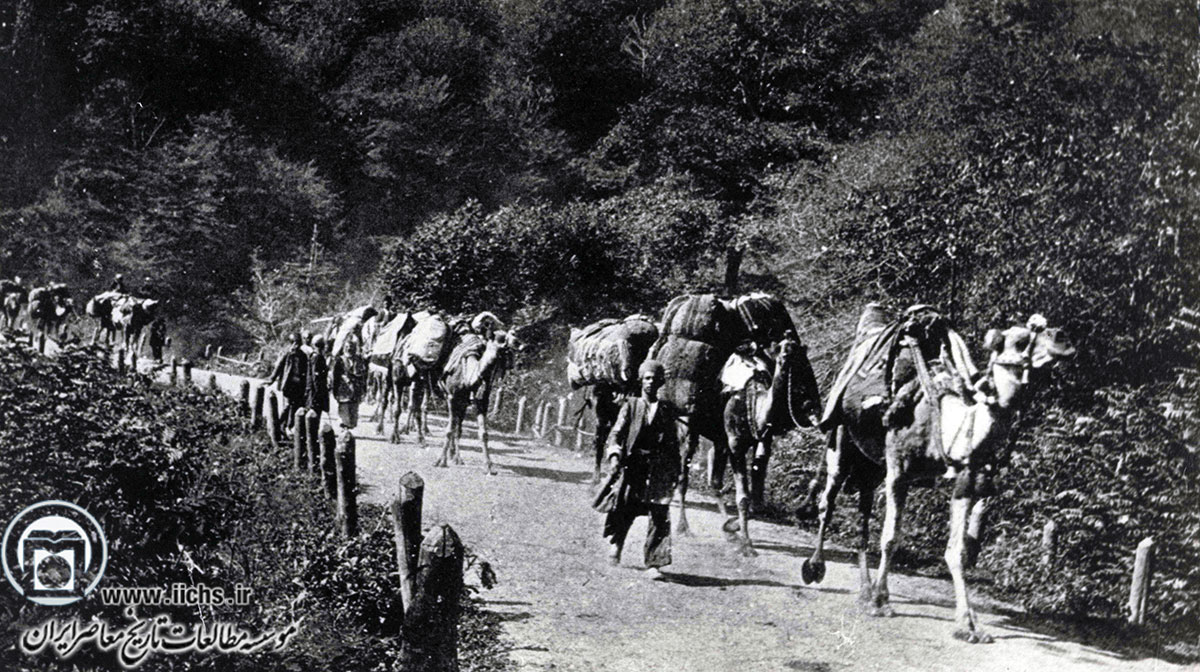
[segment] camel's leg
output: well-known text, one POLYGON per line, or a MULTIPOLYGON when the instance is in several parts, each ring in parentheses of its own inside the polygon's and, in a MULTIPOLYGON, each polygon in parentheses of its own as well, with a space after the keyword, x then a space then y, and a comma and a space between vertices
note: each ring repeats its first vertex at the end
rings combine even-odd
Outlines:
POLYGON ((826 454, 827 472, 825 488, 819 499, 819 525, 812 558, 804 561, 801 568, 802 579, 805 584, 822 581, 826 572, 823 550, 825 535, 835 510, 836 498, 846 479, 848 474, 842 463, 843 430, 839 428, 831 435, 826 454))
MULTIPOLYGON (((424 445, 425 441, 425 436, 428 432, 424 417, 425 390, 419 381, 414 381, 409 390, 410 398, 410 407, 408 419, 408 425, 415 423, 419 444, 424 445)), ((461 417, 458 422, 461 424, 461 417)))
POLYGON ((987 509, 987 499, 982 498, 974 501, 969 513, 965 541, 965 567, 970 568, 975 566, 981 547, 981 542, 983 519, 987 509))
POLYGON ((954 633, 955 638, 972 643, 989 643, 993 641, 992 637, 979 629, 976 616, 969 604, 964 573, 964 561, 966 553, 966 539, 968 524, 968 518, 973 512, 973 505, 977 503, 966 497, 956 497, 951 500, 950 511, 950 539, 944 556, 952 577, 955 592, 957 628, 954 633))
POLYGON ((884 481, 886 510, 880 537, 881 558, 873 598, 873 616, 893 616, 894 612, 889 603, 889 594, 887 583, 890 564, 899 545, 900 537, 900 525, 907 494, 907 486, 900 481, 901 472, 897 457, 889 454, 887 458, 887 473, 884 481))
POLYGON ((477 416, 477 420, 480 430, 480 440, 482 444, 482 448, 485 462, 485 471, 490 475, 494 475, 497 473, 494 469, 489 450, 488 441, 488 433, 485 413, 480 412, 477 416))
POLYGON ((716 440, 711 444, 707 452, 708 478, 710 486, 715 492, 719 515, 725 518, 729 517, 724 495, 727 491, 724 481, 724 474, 728 459, 728 442, 724 434, 718 433, 718 437, 724 443, 720 446, 716 440))
POLYGON ((874 501, 874 485, 868 485, 865 480, 860 485, 859 496, 860 530, 857 554, 860 582, 860 600, 865 603, 870 601, 873 590, 868 559, 868 554, 870 546, 870 524, 874 501))
POLYGON ((378 403, 376 408, 377 422, 377 432, 381 435, 383 435, 386 421, 388 405, 390 399, 392 382, 390 370, 385 375, 381 387, 377 392, 378 403))
POLYGON ((729 457, 729 463, 734 475, 734 482, 736 495, 737 519, 740 526, 741 551, 744 556, 749 557, 756 556, 748 531, 748 526, 750 503, 750 488, 746 457, 747 447, 730 447, 731 453, 729 457))
POLYGON ((769 461, 772 451, 772 438, 768 436, 758 446, 751 465, 750 474, 750 500, 753 507, 761 508, 765 501, 765 480, 769 461))
POLYGON ((457 430, 461 423, 461 416, 453 412, 453 404, 452 410, 449 420, 449 430, 447 433, 442 455, 434 464, 434 466, 447 467, 449 463, 449 458, 452 452, 457 454, 457 447, 456 443, 458 434, 457 430))
POLYGON ((695 432, 686 429, 686 436, 680 443, 684 448, 681 455, 681 470, 678 487, 680 503, 680 512, 676 527, 676 533, 682 536, 690 536, 691 534, 686 515, 686 495, 689 481, 691 460, 698 446, 699 438, 695 432))
POLYGON ((449 406, 450 415, 458 420, 456 424, 448 430, 455 435, 455 439, 452 456, 455 463, 459 465, 465 464, 460 452, 460 441, 464 431, 465 417, 469 401, 457 405, 449 406))

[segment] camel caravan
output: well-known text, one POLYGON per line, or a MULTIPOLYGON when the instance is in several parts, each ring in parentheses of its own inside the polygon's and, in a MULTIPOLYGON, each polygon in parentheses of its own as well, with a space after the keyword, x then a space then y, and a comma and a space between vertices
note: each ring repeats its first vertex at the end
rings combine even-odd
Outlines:
POLYGON ((443 450, 434 466, 445 467, 451 462, 464 464, 457 447, 468 412, 477 422, 487 473, 495 474, 488 444, 487 418, 492 390, 512 365, 514 353, 522 349, 514 329, 509 329, 493 313, 485 311, 470 318, 449 316, 431 311, 388 313, 364 305, 340 317, 322 319, 328 322, 327 337, 333 344, 331 356, 338 357, 347 341, 356 340, 367 360, 370 390, 377 399, 378 431, 383 434, 389 407, 393 409, 391 440, 397 442, 401 433, 416 429, 418 442, 424 444, 428 428, 423 410, 429 394, 446 400, 449 410, 449 425, 443 450), (402 430, 400 423, 404 399, 408 404, 407 422, 402 430))
POLYGON ((1033 374, 1076 352, 1066 335, 1039 315, 1001 331, 992 328, 983 340, 989 358, 983 370, 975 365, 964 341, 932 306, 917 305, 896 316, 871 303, 860 318, 854 343, 824 405, 806 351, 782 302, 767 294, 752 294, 730 300, 704 293, 673 298, 657 323, 645 315, 603 320, 571 331, 566 375, 572 388, 589 390, 587 405, 596 417, 594 483, 600 480, 600 463, 619 408, 637 393, 639 364, 654 359, 666 370, 660 393, 679 413, 678 532, 688 533, 685 505, 690 464, 701 436, 709 440, 708 481, 721 494, 726 464, 734 475, 736 516, 730 517, 723 496, 717 497, 725 531, 747 556, 755 554, 747 523, 753 505, 761 503, 772 440, 796 427, 809 427, 828 433, 825 488, 811 492, 809 510, 818 512, 820 525, 813 555, 801 565, 804 583, 820 582, 825 574, 824 541, 838 492, 847 484, 859 493, 861 602, 871 615, 890 616, 888 573, 899 544, 901 520, 909 487, 952 482, 946 562, 952 576, 956 603, 956 638, 973 643, 989 642, 970 607, 963 571, 978 555, 985 498, 992 493, 999 450, 1006 442, 1016 411, 1031 394, 1033 374), (867 564, 870 518, 875 489, 884 484, 886 508, 881 537, 881 559, 874 582, 867 564))
POLYGON ((13 332, 21 327, 20 316, 24 310, 27 316, 25 327, 28 333, 29 345, 42 353, 46 353, 46 344, 50 338, 61 340, 66 337, 68 320, 74 311, 74 302, 65 283, 56 282, 26 290, 19 276, 11 279, 0 280, 0 306, 2 310, 3 332, 13 332))

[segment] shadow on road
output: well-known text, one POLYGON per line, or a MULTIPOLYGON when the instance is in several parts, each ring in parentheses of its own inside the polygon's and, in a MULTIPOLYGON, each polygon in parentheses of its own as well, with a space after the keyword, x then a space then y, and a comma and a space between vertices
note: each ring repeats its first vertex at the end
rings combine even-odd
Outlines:
POLYGON ((590 483, 591 471, 563 471, 552 469, 510 464, 506 464, 501 467, 511 471, 516 475, 550 480, 565 483, 590 483))
POLYGON ((765 579, 735 578, 717 577, 683 573, 673 573, 664 572, 662 581, 691 587, 724 587, 748 585, 796 589, 800 586, 765 579))

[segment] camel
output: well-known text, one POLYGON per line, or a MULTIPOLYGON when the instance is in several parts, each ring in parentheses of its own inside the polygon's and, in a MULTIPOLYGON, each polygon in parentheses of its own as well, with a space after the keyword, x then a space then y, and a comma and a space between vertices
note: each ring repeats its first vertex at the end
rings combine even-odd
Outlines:
POLYGON ((447 361, 440 384, 449 402, 450 420, 442 455, 433 466, 446 467, 452 455, 456 464, 463 464, 458 448, 458 441, 461 436, 463 423, 469 410, 475 410, 485 463, 485 471, 490 475, 496 475, 489 451, 486 417, 492 387, 511 364, 511 353, 521 347, 511 332, 497 331, 489 338, 471 332, 463 336, 447 361))
POLYGON ((155 319, 158 310, 159 300, 138 298, 130 295, 123 295, 112 300, 112 316, 111 321, 115 329, 120 329, 124 348, 131 353, 140 353, 143 345, 143 329, 155 319))
POLYGON ((825 573, 822 547, 839 489, 849 481, 858 490, 861 519, 858 552, 861 600, 873 616, 893 616, 889 602, 888 573, 899 543, 901 518, 909 486, 929 485, 940 478, 953 478, 948 544, 944 557, 952 576, 956 603, 956 638, 975 644, 993 641, 980 628, 969 602, 963 572, 978 552, 985 498, 989 493, 998 450, 1006 443, 1014 415, 1030 392, 1030 374, 1076 352, 1060 329, 1047 328, 1045 319, 1035 314, 1025 325, 989 331, 985 342, 991 353, 987 369, 980 375, 951 331, 922 339, 911 335, 917 316, 890 332, 897 338, 887 354, 888 367, 875 367, 860 354, 872 348, 871 331, 879 332, 879 307, 872 304, 864 314, 851 358, 859 363, 844 368, 827 407, 826 420, 835 420, 826 457, 828 475, 819 503, 820 520, 814 554, 801 565, 804 583, 821 581, 825 573), (866 557, 873 495, 880 482, 884 484, 886 507, 880 542, 881 556, 876 581, 872 585, 866 557), (865 393, 893 388, 896 399, 889 407, 881 396, 865 393), (878 376, 896 376, 881 389, 878 376))
POLYGON ((658 337, 659 330, 650 317, 636 313, 623 319, 603 319, 581 328, 571 328, 567 358, 567 377, 572 389, 589 388, 589 394, 584 409, 591 408, 595 414, 596 428, 592 441, 594 457, 593 484, 599 484, 607 440, 625 397, 639 394, 637 372, 639 366, 658 337))
POLYGON ((30 341, 31 347, 35 347, 44 354, 47 339, 51 335, 58 335, 71 308, 72 303, 65 284, 55 283, 48 286, 35 288, 29 293, 30 341))
POLYGON ((104 344, 108 345, 112 342, 116 329, 112 321, 114 301, 127 295, 114 291, 106 291, 91 298, 86 305, 85 310, 86 314, 94 318, 97 323, 92 335, 91 344, 96 344, 99 335, 102 330, 105 335, 104 344))
POLYGON ((777 343, 774 361, 757 353, 749 354, 736 353, 729 358, 722 373, 722 380, 726 387, 722 392, 724 425, 727 439, 726 457, 734 476, 737 517, 726 521, 725 530, 732 533, 735 523, 740 532, 741 549, 744 556, 757 556, 749 535, 748 520, 751 504, 761 507, 767 466, 770 457, 773 438, 797 427, 813 426, 817 423, 808 400, 819 399, 816 377, 802 347, 794 334, 789 332, 777 343))
MULTIPOLYGON (((751 341, 764 349, 788 334, 796 334, 795 326, 782 303, 771 295, 757 293, 726 301, 713 295, 682 295, 671 300, 664 311, 659 337, 647 355, 664 363, 667 381, 659 394, 679 409, 683 435, 681 439, 681 470, 678 487, 681 508, 675 530, 680 535, 691 534, 686 514, 686 496, 689 484, 690 466, 702 436, 713 443, 708 458, 710 483, 718 492, 723 484, 723 470, 729 447, 724 418, 725 402, 721 399, 720 374, 723 365, 739 346, 751 341)), ((805 383, 799 386, 800 398, 792 406, 797 416, 816 416, 821 404, 814 378, 811 385, 805 383)), ((718 496, 718 506, 722 516, 728 516, 723 498, 718 496)), ((802 351, 796 356, 808 359, 802 351)))
POLYGON ((11 281, 7 280, 0 281, 0 296, 2 296, 2 306, 3 328, 7 330, 15 329, 20 312, 27 302, 27 292, 21 284, 19 277, 11 281))

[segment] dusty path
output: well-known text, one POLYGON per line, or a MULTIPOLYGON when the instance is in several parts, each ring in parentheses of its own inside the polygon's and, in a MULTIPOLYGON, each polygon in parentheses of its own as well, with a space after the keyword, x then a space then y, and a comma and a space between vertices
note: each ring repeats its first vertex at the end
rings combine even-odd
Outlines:
MULTIPOLYGON (((640 547, 646 525, 643 518, 632 529, 622 567, 608 566, 600 533, 601 516, 590 509, 589 460, 532 440, 499 435, 491 443, 499 475, 487 476, 473 431, 463 443, 466 465, 440 469, 431 466, 442 445, 442 424, 435 420, 428 450, 407 439, 398 445, 385 442, 368 422, 357 428, 359 477, 365 500, 386 505, 395 494, 397 478, 412 469, 426 480, 424 524, 450 523, 474 551, 494 565, 500 584, 481 594, 490 609, 502 615, 514 662, 521 670, 798 670, 814 672, 847 670, 1013 672, 1021 670, 1117 670, 1152 671, 1186 669, 1157 659, 1133 659, 1015 627, 983 601, 978 605, 985 629, 997 638, 992 645, 969 645, 953 640, 952 590, 946 581, 897 575, 891 586, 897 618, 877 619, 861 615, 855 604, 857 575, 846 554, 832 553, 827 578, 818 586, 803 586, 799 579, 799 562, 811 552, 811 537, 795 528, 754 522, 752 530, 761 555, 744 559, 719 531, 719 519, 710 501, 688 507, 695 536, 676 540, 667 582, 650 582, 641 573, 640 547)), ((218 386, 235 395, 243 378, 216 373, 218 386)), ((196 369, 195 384, 207 385, 211 373, 196 369)))
POLYGON ((379 438, 372 425, 358 427, 358 468, 367 501, 385 504, 395 495, 397 477, 412 469, 426 479, 425 524, 451 523, 469 546, 495 566, 500 584, 483 594, 490 608, 504 615, 506 634, 514 645, 513 658, 521 669, 604 670, 970 670, 974 672, 1030 670, 1171 670, 1183 668, 1153 659, 1135 660, 1008 626, 1002 616, 982 613, 985 628, 998 639, 992 645, 968 645, 952 639, 953 617, 952 591, 947 581, 897 575, 891 587, 898 617, 880 620, 861 615, 855 605, 857 573, 845 555, 835 553, 823 584, 804 587, 799 578, 800 561, 811 551, 811 537, 792 527, 755 523, 752 528, 761 555, 744 559, 719 531, 720 520, 710 502, 688 507, 695 537, 676 539, 668 582, 649 582, 641 573, 641 544, 646 526, 642 518, 631 533, 622 567, 608 566, 600 533, 601 516, 590 509, 589 460, 531 440, 502 437, 490 441, 499 475, 486 476, 474 432, 465 443, 465 465, 442 470, 431 466, 442 445, 441 424, 436 422, 428 450, 408 441, 393 445, 379 438))

